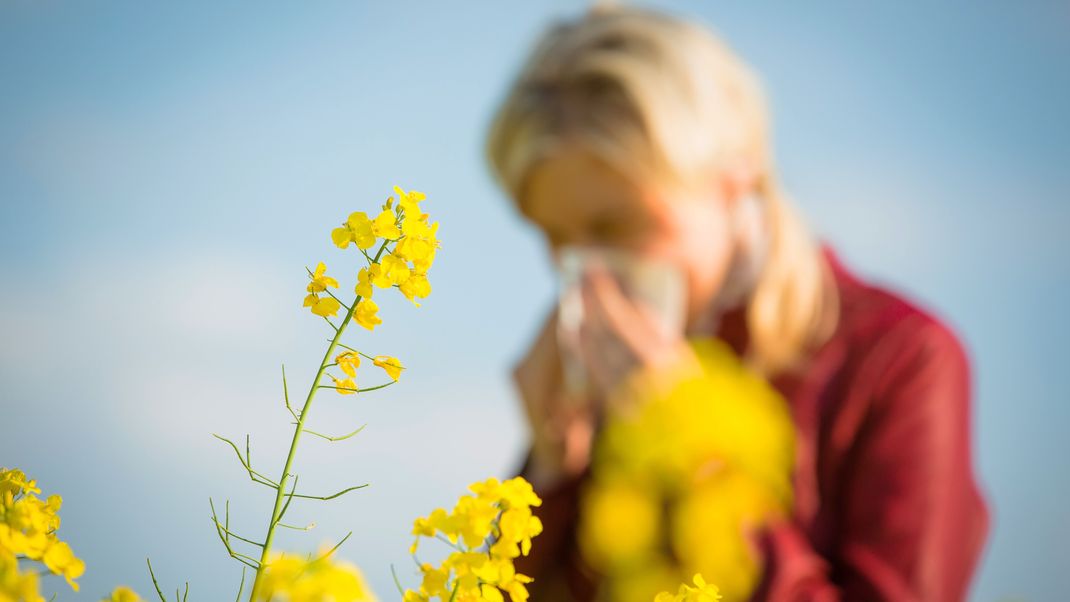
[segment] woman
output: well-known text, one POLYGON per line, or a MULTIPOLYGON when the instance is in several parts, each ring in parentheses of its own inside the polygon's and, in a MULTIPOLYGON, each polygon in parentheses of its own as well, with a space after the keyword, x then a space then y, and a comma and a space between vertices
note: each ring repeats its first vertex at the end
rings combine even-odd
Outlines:
MULTIPOLYGON (((606 280, 588 279, 584 293, 590 317, 583 362, 598 390, 605 394, 638 373, 662 374, 698 363, 688 337, 716 334, 784 397, 795 429, 791 511, 762 525, 752 536, 762 564, 761 578, 747 597, 766 600, 963 600, 988 530, 988 514, 972 472, 969 361, 953 332, 911 302, 853 276, 827 244, 816 242, 793 210, 774 169, 765 103, 759 81, 723 42, 701 26, 645 9, 600 5, 575 21, 556 24, 543 35, 494 117, 486 149, 496 177, 523 215, 543 232, 552 254, 568 244, 620 248, 671 263, 687 276, 686 332, 666 333, 606 280)), ((598 408, 565 400, 554 312, 539 336, 513 373, 530 421, 534 441, 519 473, 531 480, 545 501, 539 512, 545 527, 530 556, 517 559, 518 570, 534 577, 532 601, 595 600, 601 577, 586 564, 577 542, 577 523, 583 519, 578 495, 590 473, 591 451, 599 439, 598 408)))

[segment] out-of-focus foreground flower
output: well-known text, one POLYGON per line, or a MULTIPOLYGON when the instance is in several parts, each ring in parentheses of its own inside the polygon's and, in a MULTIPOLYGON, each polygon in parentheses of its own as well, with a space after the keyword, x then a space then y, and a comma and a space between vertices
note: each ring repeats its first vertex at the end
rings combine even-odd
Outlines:
POLYGON ((78 592, 79 586, 75 580, 85 571, 85 563, 75 556, 69 545, 58 538, 57 531, 61 523, 58 513, 63 499, 58 495, 51 495, 43 500, 37 496, 42 492, 34 480, 30 480, 21 470, 0 468, 0 602, 26 600, 35 602, 42 599, 38 591, 37 571, 20 571, 19 559, 40 562, 51 574, 63 576, 72 589, 78 592))
POLYGON ((611 600, 649 601, 656 592, 669 589, 700 572, 731 599, 747 599, 756 584, 761 569, 748 532, 790 508, 795 431, 785 401, 765 380, 748 370, 725 342, 715 339, 691 341, 705 369, 703 375, 685 379, 666 388, 665 383, 643 382, 641 373, 629 390, 645 392, 646 397, 634 413, 610 413, 594 451, 591 478, 582 492, 579 531, 580 549, 588 563, 601 574, 611 600))
POLYGON ((321 550, 319 556, 313 559, 297 554, 274 554, 269 562, 254 596, 255 600, 262 602, 323 602, 327 601, 346 602, 377 602, 361 571, 354 565, 331 558, 331 550, 321 550))

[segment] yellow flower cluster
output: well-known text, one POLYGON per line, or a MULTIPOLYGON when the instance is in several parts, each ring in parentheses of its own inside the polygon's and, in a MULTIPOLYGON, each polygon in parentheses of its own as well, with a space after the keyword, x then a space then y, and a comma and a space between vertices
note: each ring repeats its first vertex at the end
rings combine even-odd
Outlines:
POLYGON ((416 519, 411 533, 417 537, 409 551, 415 555, 420 537, 443 537, 453 546, 453 550, 438 568, 428 563, 419 563, 423 578, 419 590, 406 590, 403 595, 403 602, 427 602, 433 598, 458 602, 504 602, 503 592, 507 593, 511 602, 525 602, 528 598, 527 585, 532 579, 515 571, 514 558, 530 553, 531 539, 542 531, 542 523, 530 510, 542 503, 528 482, 520 476, 501 482, 494 478, 471 484, 468 489, 475 495, 463 495, 449 514, 442 508, 434 510, 429 516, 416 519))
POLYGON ((56 533, 60 525, 58 513, 63 499, 58 495, 52 495, 43 501, 36 494, 42 493, 34 480, 29 480, 23 472, 17 469, 0 468, 0 602, 11 600, 41 600, 37 590, 37 574, 32 572, 19 573, 18 559, 23 558, 41 562, 51 573, 63 576, 74 591, 80 589, 75 580, 84 573, 85 566, 83 561, 75 556, 69 545, 59 539, 56 533))
POLYGON ((718 588, 711 584, 706 583, 701 574, 695 574, 693 578, 694 587, 686 584, 681 584, 677 593, 662 592, 657 595, 654 602, 715 602, 722 599, 718 588))
POLYGON ((603 575, 613 600, 650 600, 654 593, 670 588, 699 572, 718 585, 729 599, 746 599, 755 586, 760 567, 747 538, 746 528, 756 527, 790 507, 794 446, 793 424, 783 398, 763 379, 746 369, 728 345, 716 339, 691 341, 705 369, 702 376, 688 378, 666 388, 637 377, 631 390, 646 392, 636 412, 628 415, 610 414, 593 453, 592 476, 582 492, 579 531, 580 548, 588 563, 603 575))
MULTIPOLYGON (((357 296, 352 318, 364 328, 371 330, 382 321, 378 316, 378 306, 372 298, 375 287, 382 288, 397 287, 406 298, 419 307, 418 298, 426 298, 432 290, 426 275, 434 260, 439 243, 437 236, 438 222, 430 223, 428 214, 422 212, 419 203, 427 198, 422 192, 406 191, 395 185, 394 190, 399 197, 395 205, 394 197, 389 198, 379 214, 373 218, 363 211, 352 212, 342 225, 331 230, 333 244, 344 249, 354 244, 368 260, 368 265, 359 270, 354 291, 357 296), (367 251, 377 244, 382 244, 373 258, 367 251)), ((304 303, 316 315, 326 317, 336 315, 342 305, 326 288, 338 288, 337 280, 325 275, 325 266, 321 261, 311 276, 304 303)))
MULTIPOLYGON (((426 275, 434 260, 439 244, 437 236, 438 222, 429 223, 429 215, 421 210, 420 203, 426 199, 425 193, 405 190, 395 185, 397 199, 390 197, 374 218, 362 211, 353 212, 341 225, 331 231, 332 242, 343 250, 354 244, 368 262, 359 270, 354 291, 356 297, 351 308, 345 305, 328 289, 339 288, 338 280, 326 274, 326 265, 320 261, 310 275, 303 304, 314 314, 329 320, 343 307, 347 308, 346 323, 350 319, 369 330, 382 323, 378 306, 373 299, 374 289, 395 287, 416 306, 420 305, 417 299, 426 298, 432 290, 426 275), (378 244, 374 257, 367 252, 378 244)), ((333 388, 340 394, 353 394, 358 392, 356 373, 362 355, 384 370, 393 381, 397 382, 404 367, 397 358, 383 355, 369 356, 348 348, 335 357, 334 364, 346 374, 341 378, 328 374, 333 382, 333 388)))
POLYGON ((377 598, 368 586, 363 575, 357 567, 343 561, 332 560, 330 551, 322 551, 315 560, 296 554, 275 554, 265 568, 262 578, 252 599, 258 602, 376 602, 377 598))

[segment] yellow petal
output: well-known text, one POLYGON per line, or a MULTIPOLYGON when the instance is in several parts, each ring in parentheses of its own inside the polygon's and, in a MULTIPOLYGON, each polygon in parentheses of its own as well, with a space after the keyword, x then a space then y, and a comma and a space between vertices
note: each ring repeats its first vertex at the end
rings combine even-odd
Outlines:
POLYGON ((341 248, 346 248, 353 240, 352 234, 347 227, 342 226, 332 230, 331 235, 332 242, 337 246, 341 248))
POLYGON ((363 298, 368 298, 372 297, 373 290, 368 268, 361 268, 358 274, 358 281, 353 292, 363 298))
POLYGON ((334 382, 335 387, 339 388, 335 390, 340 394, 355 394, 357 386, 355 382, 352 378, 342 379, 338 379, 329 374, 334 382))
POLYGON ((380 288, 388 288, 392 286, 392 282, 385 272, 380 264, 376 263, 370 266, 369 273, 371 283, 380 288))
POLYGON ((372 225, 372 232, 375 236, 390 240, 395 240, 400 237, 401 233, 396 224, 396 216, 391 210, 383 210, 375 219, 372 225))
POLYGON ((354 312, 354 319, 363 327, 369 330, 373 330, 375 326, 383 321, 377 316, 378 306, 372 299, 362 299, 357 305, 354 312))
POLYGON ((396 382, 404 368, 397 358, 383 355, 376 355, 373 361, 374 365, 384 369, 389 376, 396 382))
POLYGON ((335 316, 340 308, 340 303, 333 298, 328 296, 329 297, 318 298, 311 308, 312 313, 321 316, 335 316))

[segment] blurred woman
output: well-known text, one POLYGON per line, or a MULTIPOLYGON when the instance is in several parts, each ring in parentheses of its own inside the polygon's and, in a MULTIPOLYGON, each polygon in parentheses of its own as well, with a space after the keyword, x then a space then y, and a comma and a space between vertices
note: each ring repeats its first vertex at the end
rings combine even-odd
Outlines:
POLYGON ((768 600, 963 600, 988 530, 988 513, 973 476, 971 449, 971 379, 968 359, 956 336, 935 317, 900 296, 862 280, 846 268, 829 245, 813 239, 777 178, 763 90, 751 69, 706 27, 647 9, 602 5, 573 20, 556 23, 543 34, 493 117, 486 149, 493 172, 520 212, 543 233, 553 258, 565 247, 613 248, 662 261, 683 273, 687 288, 685 329, 668 333, 607 279, 586 278, 583 362, 595 392, 585 404, 567 400, 563 379, 556 309, 513 374, 529 418, 533 441, 520 471, 545 500, 538 513, 545 526, 530 555, 517 559, 518 570, 533 577, 532 601, 605 600, 604 576, 586 558, 578 534, 584 518, 581 493, 590 476, 591 454, 602 434, 599 417, 608 394, 637 373, 668 374, 699 365, 691 338, 716 335, 784 398, 792 426, 791 508, 759 525, 739 525, 760 560, 760 579, 734 597, 768 600))

